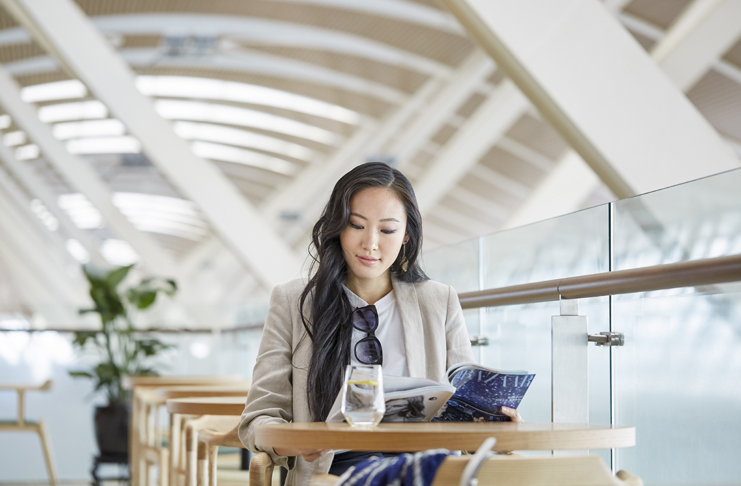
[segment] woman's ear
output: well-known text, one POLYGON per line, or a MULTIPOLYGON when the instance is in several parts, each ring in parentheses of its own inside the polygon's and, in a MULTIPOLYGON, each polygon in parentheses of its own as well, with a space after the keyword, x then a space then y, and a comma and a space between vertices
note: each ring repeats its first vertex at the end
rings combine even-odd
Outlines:
POLYGON ((405 233, 405 238, 404 236, 403 244, 405 244, 409 241, 409 237, 408 233, 405 233))

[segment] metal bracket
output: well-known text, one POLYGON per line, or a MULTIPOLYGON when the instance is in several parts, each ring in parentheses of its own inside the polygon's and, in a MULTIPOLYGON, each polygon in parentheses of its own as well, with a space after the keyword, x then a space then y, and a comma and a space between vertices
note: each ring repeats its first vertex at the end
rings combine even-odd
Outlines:
POLYGON ((625 341, 623 333, 613 332, 602 332, 598 334, 592 334, 588 335, 588 342, 594 342, 598 346, 623 346, 625 341))
POLYGON ((475 336, 470 338, 470 342, 472 346, 486 346, 490 343, 489 342, 488 338, 485 336, 475 336))

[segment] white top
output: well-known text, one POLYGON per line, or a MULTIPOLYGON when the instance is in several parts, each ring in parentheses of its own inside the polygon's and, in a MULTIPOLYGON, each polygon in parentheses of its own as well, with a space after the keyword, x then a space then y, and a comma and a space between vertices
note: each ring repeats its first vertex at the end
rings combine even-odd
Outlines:
MULTIPOLYGON (((378 312, 379 322, 375 335, 381 343, 383 350, 383 375, 409 376, 407 364, 401 317, 393 290, 374 304, 378 312)), ((367 336, 368 334, 353 327, 351 354, 351 364, 362 364, 356 358, 354 352, 356 343, 367 336)), ((345 286, 346 293, 353 309, 369 305, 345 286)))

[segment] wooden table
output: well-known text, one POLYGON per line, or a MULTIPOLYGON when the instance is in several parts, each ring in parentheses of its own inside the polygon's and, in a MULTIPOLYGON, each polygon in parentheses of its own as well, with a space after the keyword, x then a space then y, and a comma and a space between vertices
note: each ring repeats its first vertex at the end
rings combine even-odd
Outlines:
POLYGON ((246 397, 225 397, 199 397, 168 399, 166 402, 167 411, 171 413, 195 415, 233 415, 237 416, 241 415, 245 407, 246 397))
MULTIPOLYGON (((250 382, 246 381, 233 382, 226 386, 170 386, 157 388, 156 393, 163 406, 168 399, 181 398, 208 397, 239 397, 244 405, 249 390, 250 382)), ((168 467, 169 477, 169 486, 177 486, 179 482, 179 474, 184 471, 184 460, 180 456, 181 438, 183 423, 181 413, 169 413, 168 445, 170 450, 168 467)))
POLYGON ((257 444, 268 444, 274 447, 283 447, 367 451, 411 452, 439 448, 454 450, 476 450, 487 437, 495 437, 497 441, 494 450, 501 451, 526 450, 578 450, 619 448, 635 446, 635 427, 614 427, 606 425, 513 422, 483 423, 464 422, 456 423, 383 423, 374 428, 363 429, 351 428, 347 423, 293 423, 260 425, 257 429, 255 439, 257 444))

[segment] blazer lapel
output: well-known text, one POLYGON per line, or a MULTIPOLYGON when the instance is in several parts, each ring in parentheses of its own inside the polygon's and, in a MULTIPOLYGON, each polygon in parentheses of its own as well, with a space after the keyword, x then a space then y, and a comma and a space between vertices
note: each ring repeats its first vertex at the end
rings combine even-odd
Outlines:
POLYGON ((396 299, 401 317, 404 341, 409 375, 412 377, 424 377, 426 372, 425 352, 419 348, 425 344, 422 319, 419 307, 419 302, 414 284, 407 283, 394 279, 393 284, 396 299))

